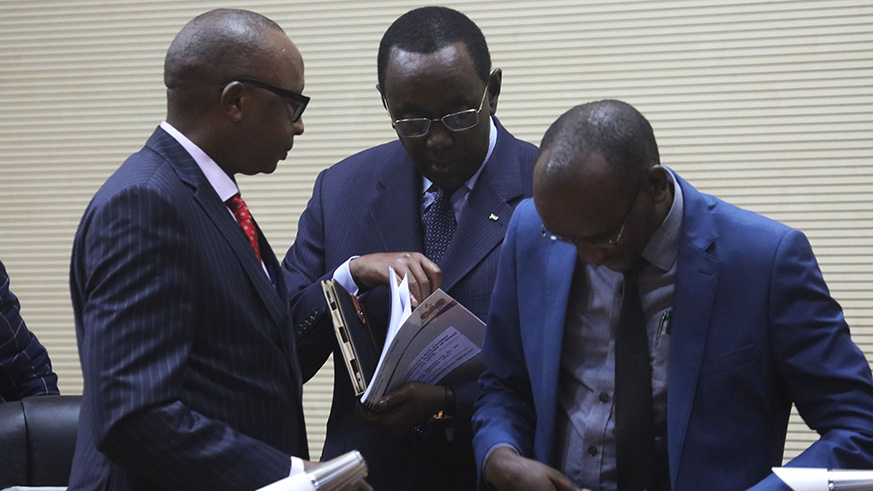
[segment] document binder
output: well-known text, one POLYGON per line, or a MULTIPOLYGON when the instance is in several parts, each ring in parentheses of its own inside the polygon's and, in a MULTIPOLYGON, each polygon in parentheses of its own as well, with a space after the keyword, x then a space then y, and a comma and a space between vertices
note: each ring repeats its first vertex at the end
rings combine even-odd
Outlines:
POLYGON ((363 310, 356 296, 352 295, 339 283, 331 279, 322 281, 322 286, 326 300, 330 310, 336 336, 356 395, 362 395, 371 381, 379 359, 379 352, 363 310))

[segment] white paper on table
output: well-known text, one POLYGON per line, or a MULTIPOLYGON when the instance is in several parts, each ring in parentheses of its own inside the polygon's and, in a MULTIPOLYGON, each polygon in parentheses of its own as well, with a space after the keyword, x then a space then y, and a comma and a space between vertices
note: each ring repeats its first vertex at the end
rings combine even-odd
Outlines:
POLYGON ((828 491, 829 487, 828 478, 828 470, 823 468, 774 467, 772 470, 781 480, 795 491, 828 491))
POLYGON ((784 482, 795 491, 873 491, 873 470, 831 469, 817 468, 778 467, 771 470, 784 482))
POLYGON ((304 472, 300 472, 289 477, 282 479, 264 487, 258 489, 258 491, 317 491, 308 474, 304 472))

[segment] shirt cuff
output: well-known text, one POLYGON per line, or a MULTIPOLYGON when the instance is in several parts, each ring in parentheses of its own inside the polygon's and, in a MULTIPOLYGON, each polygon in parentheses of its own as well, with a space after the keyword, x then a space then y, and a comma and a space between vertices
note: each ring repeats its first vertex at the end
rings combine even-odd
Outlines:
POLYGON ((354 280, 351 274, 349 265, 352 260, 361 256, 352 256, 335 270, 333 275, 333 279, 338 282, 351 294, 357 296, 359 289, 354 280))
POLYGON ((294 475, 299 474, 304 472, 304 464, 302 459, 297 457, 291 456, 291 466, 289 474, 289 477, 294 475))

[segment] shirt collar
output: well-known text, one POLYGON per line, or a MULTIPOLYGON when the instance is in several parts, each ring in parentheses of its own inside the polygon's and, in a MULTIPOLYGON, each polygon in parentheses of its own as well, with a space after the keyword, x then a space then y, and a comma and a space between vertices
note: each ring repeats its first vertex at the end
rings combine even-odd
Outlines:
MULTIPOLYGON (((484 160, 474 175, 463 184, 471 192, 485 165, 489 160, 496 145, 498 132, 494 121, 493 120, 493 116, 489 116, 489 124, 490 128, 489 137, 489 147, 484 160)), ((429 190, 433 183, 426 177, 422 176, 423 182, 423 193, 427 193, 429 190)))
POLYGON ((239 192, 238 186, 235 182, 218 164, 193 142, 168 122, 164 121, 159 126, 179 143, 189 154, 194 160, 205 176, 207 180, 222 201, 225 202, 239 192))
POLYGON ((643 258, 663 271, 669 271, 677 256, 678 252, 684 207, 684 201, 682 191, 672 171, 667 169, 673 187, 674 195, 672 206, 666 217, 647 244, 642 254, 643 258))

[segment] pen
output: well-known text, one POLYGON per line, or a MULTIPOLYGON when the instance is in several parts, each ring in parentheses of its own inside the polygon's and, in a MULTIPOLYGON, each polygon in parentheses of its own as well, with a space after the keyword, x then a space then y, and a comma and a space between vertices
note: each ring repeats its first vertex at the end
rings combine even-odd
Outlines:
POLYGON ((663 313, 659 323, 659 327, 658 331, 659 335, 662 334, 670 335, 671 330, 672 309, 667 309, 663 313))

